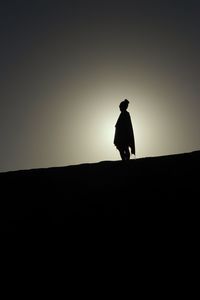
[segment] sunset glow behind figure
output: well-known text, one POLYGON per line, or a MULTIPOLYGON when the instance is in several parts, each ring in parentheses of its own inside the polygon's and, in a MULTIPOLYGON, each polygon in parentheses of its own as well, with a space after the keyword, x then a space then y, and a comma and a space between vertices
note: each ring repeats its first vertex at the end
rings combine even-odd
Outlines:
POLYGON ((0 39, 0 135, 1 139, 0 154, 0 172, 13 170, 62 166, 103 161, 114 161, 120 158, 118 150, 113 144, 116 121, 119 115, 119 103, 126 98, 130 101, 128 112, 132 118, 137 158, 166 155, 200 150, 200 123, 199 119, 200 105, 200 41, 199 37, 200 27, 200 1, 194 0, 144 0, 140 1, 128 0, 78 0, 74 1, 58 0, 10 0, 1 2, 0 9, 1 30, 0 39))

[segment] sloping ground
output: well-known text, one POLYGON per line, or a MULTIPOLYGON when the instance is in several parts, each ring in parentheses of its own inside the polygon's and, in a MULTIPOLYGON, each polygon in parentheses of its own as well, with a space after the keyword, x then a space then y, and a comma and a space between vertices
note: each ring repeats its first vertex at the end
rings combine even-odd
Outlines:
POLYGON ((153 218, 172 218, 176 215, 192 214, 198 205, 199 197, 199 184, 198 179, 200 163, 200 151, 167 156, 144 158, 130 161, 126 163, 119 161, 107 161, 91 164, 86 164, 63 167, 41 169, 37 169, 0 173, 1 200, 0 205, 1 230, 22 230, 20 229, 34 230, 40 228, 51 231, 59 226, 64 228, 71 217, 80 219, 81 216, 109 216, 122 217, 131 216, 133 220, 145 220, 147 221, 153 218))

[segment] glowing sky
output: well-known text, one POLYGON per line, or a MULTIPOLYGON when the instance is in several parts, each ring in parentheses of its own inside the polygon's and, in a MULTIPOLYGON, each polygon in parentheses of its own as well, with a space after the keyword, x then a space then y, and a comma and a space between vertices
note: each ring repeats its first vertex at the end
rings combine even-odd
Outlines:
POLYGON ((123 1, 101 1, 17 0, 0 1, 0 135, 1 139, 0 154, 0 171, 69 165, 106 160, 119 160, 119 155, 113 144, 114 127, 119 115, 119 103, 126 98, 130 101, 129 110, 132 120, 135 136, 137 157, 153 156, 187 152, 200 149, 200 126, 199 117, 200 103, 199 99, 200 89, 199 79, 200 71, 200 2, 191 0, 123 1))

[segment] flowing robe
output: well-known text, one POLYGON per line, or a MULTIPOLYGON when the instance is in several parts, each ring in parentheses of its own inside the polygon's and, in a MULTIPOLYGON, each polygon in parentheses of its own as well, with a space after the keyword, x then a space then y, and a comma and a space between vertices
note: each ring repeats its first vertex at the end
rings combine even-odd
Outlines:
POLYGON ((129 112, 125 111, 124 111, 120 113, 119 117, 115 126, 115 130, 114 143, 118 150, 121 150, 125 148, 130 147, 133 154, 135 154, 135 142, 133 129, 131 119, 129 112))

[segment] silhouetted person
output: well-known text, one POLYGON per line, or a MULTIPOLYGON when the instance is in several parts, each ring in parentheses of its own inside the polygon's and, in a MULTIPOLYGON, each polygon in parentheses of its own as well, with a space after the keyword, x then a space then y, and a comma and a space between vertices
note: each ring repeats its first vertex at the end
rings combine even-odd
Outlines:
POLYGON ((126 99, 120 103, 119 107, 121 112, 115 126, 115 129, 114 144, 119 151, 120 153, 121 158, 124 162, 130 159, 130 154, 129 147, 131 150, 131 154, 135 154, 135 143, 133 129, 130 115, 127 111, 129 101, 126 99))

